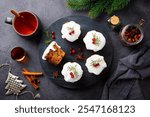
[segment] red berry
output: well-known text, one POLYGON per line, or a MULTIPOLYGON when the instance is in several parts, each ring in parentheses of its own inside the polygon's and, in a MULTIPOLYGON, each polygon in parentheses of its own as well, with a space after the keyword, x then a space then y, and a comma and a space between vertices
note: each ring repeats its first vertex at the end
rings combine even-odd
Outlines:
POLYGON ((95 44, 95 41, 92 41, 92 44, 95 44))
POLYGON ((70 53, 71 55, 76 54, 76 50, 75 50, 72 48, 70 48, 70 53))
POLYGON ((74 49, 72 50, 71 51, 72 54, 76 54, 76 52, 74 49))
POLYGON ((94 67, 98 67, 100 64, 98 62, 97 64, 93 64, 94 67))
POLYGON ((76 32, 74 31, 70 32, 73 34, 76 32))
POLYGON ((69 35, 72 35, 71 31, 70 33, 69 31, 69 35))
POLYGON ((97 39, 93 38, 92 41, 95 41, 97 39))
POLYGON ((71 79, 72 78, 74 78, 74 76, 73 72, 70 72, 71 79))
POLYGON ((96 39, 94 38, 92 38, 92 44, 95 44, 96 39))
POLYGON ((72 32, 69 32, 69 36, 70 35, 74 34, 74 31, 70 31, 72 32))
POLYGON ((52 31, 51 34, 54 35, 55 35, 55 32, 52 31))
POLYGON ((56 36, 52 35, 52 39, 55 39, 55 37, 56 36))

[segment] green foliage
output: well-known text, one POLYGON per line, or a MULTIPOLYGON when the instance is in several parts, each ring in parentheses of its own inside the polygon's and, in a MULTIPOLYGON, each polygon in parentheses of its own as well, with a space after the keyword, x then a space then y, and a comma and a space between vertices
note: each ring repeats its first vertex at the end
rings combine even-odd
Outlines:
POLYGON ((112 4, 110 5, 110 9, 106 10, 107 13, 110 14, 123 8, 126 6, 127 6, 127 5, 129 2, 129 0, 113 0, 112 4))
POLYGON ((75 10, 82 10, 89 9, 91 5, 90 4, 91 0, 67 0, 67 7, 72 9, 75 10))
POLYGON ((44 32, 46 39, 44 41, 45 44, 50 44, 52 42, 51 33, 48 32, 50 31, 46 31, 44 32))
POLYGON ((122 9, 126 6, 127 6, 130 1, 131 0, 67 0, 67 7, 74 10, 89 10, 89 13, 88 13, 91 18, 96 18, 100 13, 105 12, 109 14, 111 14, 116 11, 122 9))
POLYGON ((93 18, 97 17, 98 15, 104 11, 107 6, 108 6, 109 2, 105 0, 99 0, 93 5, 92 6, 89 12, 89 16, 93 18))

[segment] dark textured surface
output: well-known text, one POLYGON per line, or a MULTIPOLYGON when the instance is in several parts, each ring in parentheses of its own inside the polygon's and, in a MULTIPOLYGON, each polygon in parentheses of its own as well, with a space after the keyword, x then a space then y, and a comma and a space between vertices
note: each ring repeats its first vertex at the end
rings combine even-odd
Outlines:
MULTIPOLYGON (((38 15, 40 19, 44 29, 46 29, 55 21, 63 17, 76 14, 85 15, 87 14, 84 12, 74 12, 70 10, 67 10, 65 6, 66 2, 65 0, 22 0, 24 1, 18 0, 1 0, 0 3, 0 41, 1 39, 0 46, 0 63, 12 62, 11 63, 13 68, 12 72, 21 77, 28 86, 26 89, 33 91, 35 91, 33 89, 22 75, 21 72, 22 67, 26 67, 30 70, 37 71, 42 71, 38 55, 38 43, 36 43, 32 41, 24 39, 16 34, 13 30, 12 27, 7 24, 4 23, 4 21, 7 16, 11 16, 10 12, 9 11, 10 9, 23 10, 28 10, 33 12, 38 15), (10 53, 9 55, 10 50, 15 46, 20 46, 24 48, 28 53, 30 58, 29 62, 25 64, 21 64, 14 61, 10 58, 10 53)), ((63 88, 54 84, 53 82, 46 77, 42 77, 41 80, 40 86, 40 90, 35 92, 40 92, 41 96, 41 99, 100 99, 103 88, 104 83, 101 82, 98 84, 88 88, 80 90, 74 90, 63 88)), ((143 28, 145 35, 144 40, 144 44, 148 39, 149 41, 150 34, 149 32, 150 28, 149 24, 150 25, 149 21, 150 17, 149 13, 150 11, 150 1, 148 0, 131 0, 131 2, 129 6, 122 10, 116 13, 121 19, 124 24, 133 23, 137 23, 141 18, 145 19, 146 23, 142 28, 143 28)), ((120 43, 118 34, 113 32, 106 22, 108 18, 108 16, 103 14, 96 20, 100 23, 103 23, 107 28, 111 36, 112 41, 115 48, 115 57, 118 59, 126 56, 130 53, 137 48, 133 47, 125 47, 120 43)), ((7 74, 7 68, 2 68, 4 69, 0 69, 0 99, 15 99, 14 96, 5 96, 5 82, 7 74)), ((32 99, 30 95, 26 94, 27 95, 20 96, 19 100, 20 99, 32 99)), ((118 61, 114 61, 114 66, 116 66, 117 62, 118 61)), ((111 74, 109 75, 112 75, 115 69, 115 67, 114 67, 111 74)))
POLYGON ((113 52, 114 49, 108 32, 105 26, 89 18, 84 16, 75 15, 73 16, 69 16, 61 19, 53 23, 47 30, 50 34, 53 30, 55 33, 56 38, 55 40, 60 47, 61 45, 62 50, 64 50, 66 54, 61 63, 57 66, 50 64, 46 61, 43 61, 41 56, 42 56, 43 53, 48 45, 44 43, 44 40, 47 40, 47 37, 44 33, 40 42, 39 47, 39 55, 41 64, 43 69, 50 79, 52 80, 59 85, 68 88, 87 88, 87 87, 95 84, 101 82, 105 83, 106 79, 107 80, 109 72, 111 67, 114 51, 113 52), (101 50, 97 52, 89 51, 87 50, 83 41, 83 39, 88 31, 94 30, 93 29, 100 32, 104 35, 106 39, 106 43, 105 47, 101 50), (80 64, 83 70, 83 75, 81 79, 77 82, 73 83, 69 83, 64 80, 63 75, 61 75, 61 71, 63 67, 64 64, 68 62, 76 62, 80 64), (86 59, 92 55, 94 54, 98 54, 104 57, 107 64, 107 69, 103 70, 103 72, 99 75, 97 76, 88 72, 87 68, 85 67, 86 59), (63 39, 62 38, 61 29, 63 24, 69 21, 74 21, 79 24, 80 24, 81 28, 81 32, 82 32, 79 39, 72 43, 69 42, 63 39), (81 53, 81 52, 78 52, 78 48, 81 48, 83 54, 84 52, 84 60, 82 61, 80 61, 76 59, 76 55, 70 55, 70 48, 74 48, 77 52, 77 54, 81 53), (59 78, 55 78, 51 75, 58 70, 59 74, 59 78))

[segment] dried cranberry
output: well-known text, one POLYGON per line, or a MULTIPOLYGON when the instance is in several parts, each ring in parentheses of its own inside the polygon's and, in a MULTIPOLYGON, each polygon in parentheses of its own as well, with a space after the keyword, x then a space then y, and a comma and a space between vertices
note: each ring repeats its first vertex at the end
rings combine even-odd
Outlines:
POLYGON ((72 55, 76 54, 76 50, 75 50, 72 48, 70 48, 70 54, 72 55))
POLYGON ((71 31, 70 33, 69 31, 69 35, 72 35, 71 31))
POLYGON ((72 50, 71 51, 72 54, 76 54, 76 52, 74 49, 72 50))
POLYGON ((52 39, 55 39, 55 37, 56 36, 52 35, 52 39))
POLYGON ((76 32, 74 31, 70 32, 73 34, 76 32))
POLYGON ((93 38, 92 41, 95 41, 97 39, 93 38))
POLYGON ((96 39, 94 37, 92 40, 92 44, 95 44, 96 39))
POLYGON ((97 64, 93 64, 94 67, 98 67, 100 64, 98 62, 97 64))
POLYGON ((74 78, 74 76, 73 72, 70 72, 71 79, 72 78, 74 78))
POLYGON ((54 35, 55 35, 55 32, 52 31, 51 34, 54 35))
POLYGON ((73 31, 69 32, 69 35, 71 35, 75 33, 74 29, 73 31))

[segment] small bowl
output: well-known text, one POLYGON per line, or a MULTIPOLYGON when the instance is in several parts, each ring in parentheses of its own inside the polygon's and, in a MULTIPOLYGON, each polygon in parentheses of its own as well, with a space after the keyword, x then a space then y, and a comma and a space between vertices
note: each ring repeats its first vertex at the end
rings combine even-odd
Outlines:
POLYGON ((121 41, 127 45, 127 46, 131 46, 139 44, 143 39, 144 35, 144 34, 141 28, 140 29, 140 25, 136 24, 129 24, 125 26, 122 30, 120 34, 121 36, 121 41))

